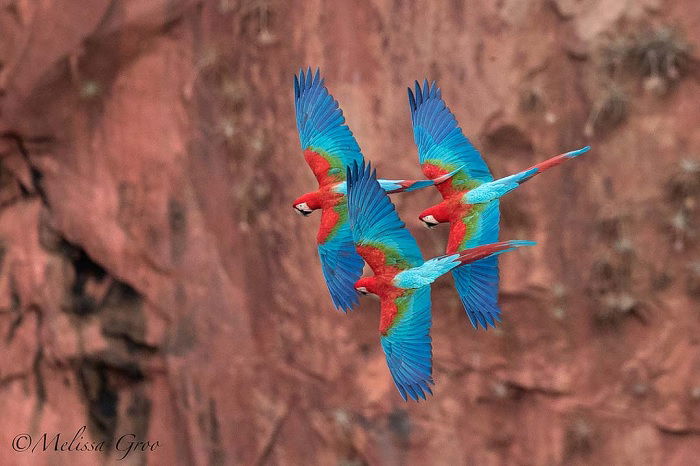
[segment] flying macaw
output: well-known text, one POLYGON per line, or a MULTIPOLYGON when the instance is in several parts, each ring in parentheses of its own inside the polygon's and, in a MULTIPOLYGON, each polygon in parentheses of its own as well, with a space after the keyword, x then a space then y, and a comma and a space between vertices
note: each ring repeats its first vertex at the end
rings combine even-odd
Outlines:
MULTIPOLYGON (((302 70, 294 79, 294 94, 297 126, 304 157, 318 181, 319 188, 296 199, 293 204, 294 209, 305 217, 318 208, 322 210, 320 228, 317 235, 318 250, 324 276, 335 307, 344 311, 350 310, 357 302, 357 294, 352 284, 362 275, 363 262, 354 249, 347 219, 346 184, 346 168, 352 163, 364 161, 360 149, 345 120, 337 101, 330 95, 318 70, 313 76, 310 67, 306 73, 302 70)), ((407 192, 431 186, 449 178, 450 173, 427 180, 378 180, 383 189, 390 193, 407 192)))
MULTIPOLYGON (((450 229, 446 253, 452 254, 460 250, 498 241, 500 212, 498 199, 534 176, 571 158, 576 157, 588 151, 590 146, 556 156, 516 174, 495 180, 479 152, 463 134, 455 118, 441 97, 441 92, 434 81, 430 87, 425 79, 422 89, 416 80, 415 93, 408 87, 408 95, 413 127, 414 139, 418 149, 419 161, 426 177, 432 179, 455 170, 456 174, 437 187, 443 198, 442 202, 423 211, 418 217, 430 229, 441 223, 450 222, 450 229)), ((493 326, 501 319, 497 300, 499 276, 497 255, 459 268, 452 272, 458 293, 472 324, 475 328, 493 326)))
POLYGON ((506 241, 483 245, 425 261, 415 240, 400 219, 392 203, 376 178, 376 173, 365 162, 348 167, 348 211, 353 240, 358 253, 369 265, 375 275, 359 279, 355 284, 355 289, 362 294, 373 294, 379 296, 381 304, 379 331, 388 366, 396 386, 405 401, 409 397, 414 400, 425 399, 427 393, 432 394, 432 350, 430 333, 431 319, 430 284, 443 274, 516 248, 536 244, 528 241, 506 241))

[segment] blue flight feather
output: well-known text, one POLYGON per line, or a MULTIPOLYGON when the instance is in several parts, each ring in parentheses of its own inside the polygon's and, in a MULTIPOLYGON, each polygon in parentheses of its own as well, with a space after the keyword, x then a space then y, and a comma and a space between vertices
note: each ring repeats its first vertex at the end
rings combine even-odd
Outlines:
POLYGON ((318 252, 325 280, 335 307, 346 312, 352 309, 358 302, 358 294, 354 287, 355 282, 361 277, 364 266, 364 262, 355 249, 349 224, 347 220, 339 228, 332 238, 318 246, 318 252))
MULTIPOLYGON (((497 255, 458 268, 452 271, 455 285, 463 305, 472 325, 477 329, 481 325, 485 330, 490 325, 495 327, 495 322, 500 321, 501 312, 498 303, 499 276, 498 261, 497 255)), ((500 215, 499 200, 497 199, 487 204, 477 220, 474 234, 463 244, 459 246, 460 250, 474 247, 485 244, 493 243, 498 241, 500 215)))
MULTIPOLYGON (((420 288, 408 290, 391 302, 386 297, 382 301, 382 313, 386 312, 385 307, 395 305, 399 311, 392 324, 381 338, 381 344, 386 356, 387 363, 396 387, 404 400, 410 398, 417 401, 426 398, 426 394, 432 394, 430 387, 432 383, 432 349, 430 333, 431 321, 430 286, 420 288)), ((379 244, 394 250, 402 261, 406 261, 413 267, 423 265, 423 259, 417 244, 398 216, 393 205, 377 180, 371 166, 363 164, 349 167, 347 176, 349 217, 354 241, 357 245, 368 244, 379 244)))
POLYGON ((423 264, 423 257, 415 240, 400 219, 386 192, 382 189, 376 178, 376 173, 371 168, 371 164, 364 163, 348 168, 348 202, 349 218, 353 239, 356 245, 365 245, 378 244, 389 248, 394 251, 412 267, 423 264))
MULTIPOLYGON (((350 129, 345 123, 345 119, 337 101, 330 94, 325 86, 319 70, 313 76, 310 68, 305 72, 301 69, 298 76, 294 76, 294 86, 296 121, 302 149, 322 150, 332 157, 340 161, 344 168, 355 162, 361 162, 363 158, 359 146, 350 129)), ((345 170, 338 174, 341 178, 345 176, 345 170)))
POLYGON ((433 384, 432 373, 432 346, 430 333, 431 315, 430 286, 410 291, 405 295, 396 299, 407 308, 399 319, 389 330, 386 336, 381 336, 381 344, 385 354, 388 366, 395 384, 404 400, 410 398, 416 401, 426 398, 426 393, 433 394, 429 386, 433 384))
POLYGON ((420 165, 431 161, 438 162, 445 168, 452 170, 459 168, 471 179, 481 182, 493 181, 493 177, 479 152, 463 134, 455 118, 443 101, 440 90, 434 82, 429 87, 426 79, 422 89, 416 81, 415 86, 415 93, 409 87, 408 94, 414 133, 414 140, 418 149, 420 165))

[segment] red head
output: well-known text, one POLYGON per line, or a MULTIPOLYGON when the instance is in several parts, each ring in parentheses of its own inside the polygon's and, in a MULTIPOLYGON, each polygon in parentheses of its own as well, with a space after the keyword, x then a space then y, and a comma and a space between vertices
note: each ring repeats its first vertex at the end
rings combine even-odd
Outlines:
POLYGON ((427 209, 420 213, 419 218, 425 225, 426 227, 431 229, 435 227, 440 223, 444 223, 449 222, 450 218, 450 211, 445 202, 441 202, 441 203, 427 209))
POLYGON ((321 200, 319 195, 317 192, 313 192, 302 195, 293 202, 293 207, 300 215, 307 216, 311 214, 315 210, 321 208, 321 200))
POLYGON ((364 295, 375 294, 373 295, 378 295, 378 285, 376 277, 363 277, 356 282, 354 286, 357 291, 364 295))

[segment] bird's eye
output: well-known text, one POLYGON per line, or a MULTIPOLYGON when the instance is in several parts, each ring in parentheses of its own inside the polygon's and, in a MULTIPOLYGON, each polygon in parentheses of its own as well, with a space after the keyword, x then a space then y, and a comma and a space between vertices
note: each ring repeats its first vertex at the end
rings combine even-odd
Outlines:
POLYGON ((355 289, 363 295, 367 295, 369 294, 366 289, 367 288, 361 287, 359 287, 355 289))

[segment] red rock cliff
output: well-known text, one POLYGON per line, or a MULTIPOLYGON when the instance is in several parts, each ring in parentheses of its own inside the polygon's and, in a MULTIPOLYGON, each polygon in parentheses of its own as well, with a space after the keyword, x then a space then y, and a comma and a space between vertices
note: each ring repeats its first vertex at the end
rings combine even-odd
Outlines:
MULTIPOLYGON (((383 1, 326 2, 142 0, 42 1, 0 0, 0 412, 0 463, 5 464, 88 464, 117 461, 118 453, 15 453, 10 445, 16 434, 73 433, 84 424, 88 438, 109 443, 128 433, 160 443, 157 452, 133 452, 127 462, 159 464, 694 464, 700 447, 700 265, 698 250, 700 163, 697 48, 700 38, 700 3, 693 1, 540 0, 420 2, 383 1), (526 184, 504 200, 502 238, 533 239, 540 245, 502 257, 502 326, 486 332, 471 329, 448 277, 434 287, 435 396, 421 404, 402 402, 391 382, 378 341, 378 305, 369 299, 348 316, 332 311, 313 244, 319 216, 303 219, 293 214, 291 201, 316 183, 298 149, 292 102, 292 74, 306 65, 320 66, 367 158, 392 177, 419 178, 404 90, 415 78, 437 79, 466 133, 479 145, 496 176, 509 174, 562 151, 591 143, 593 151, 526 184)), ((426 191, 393 198, 428 256, 442 252, 447 229, 429 232, 420 229, 415 215, 438 198, 436 192, 426 191)))

